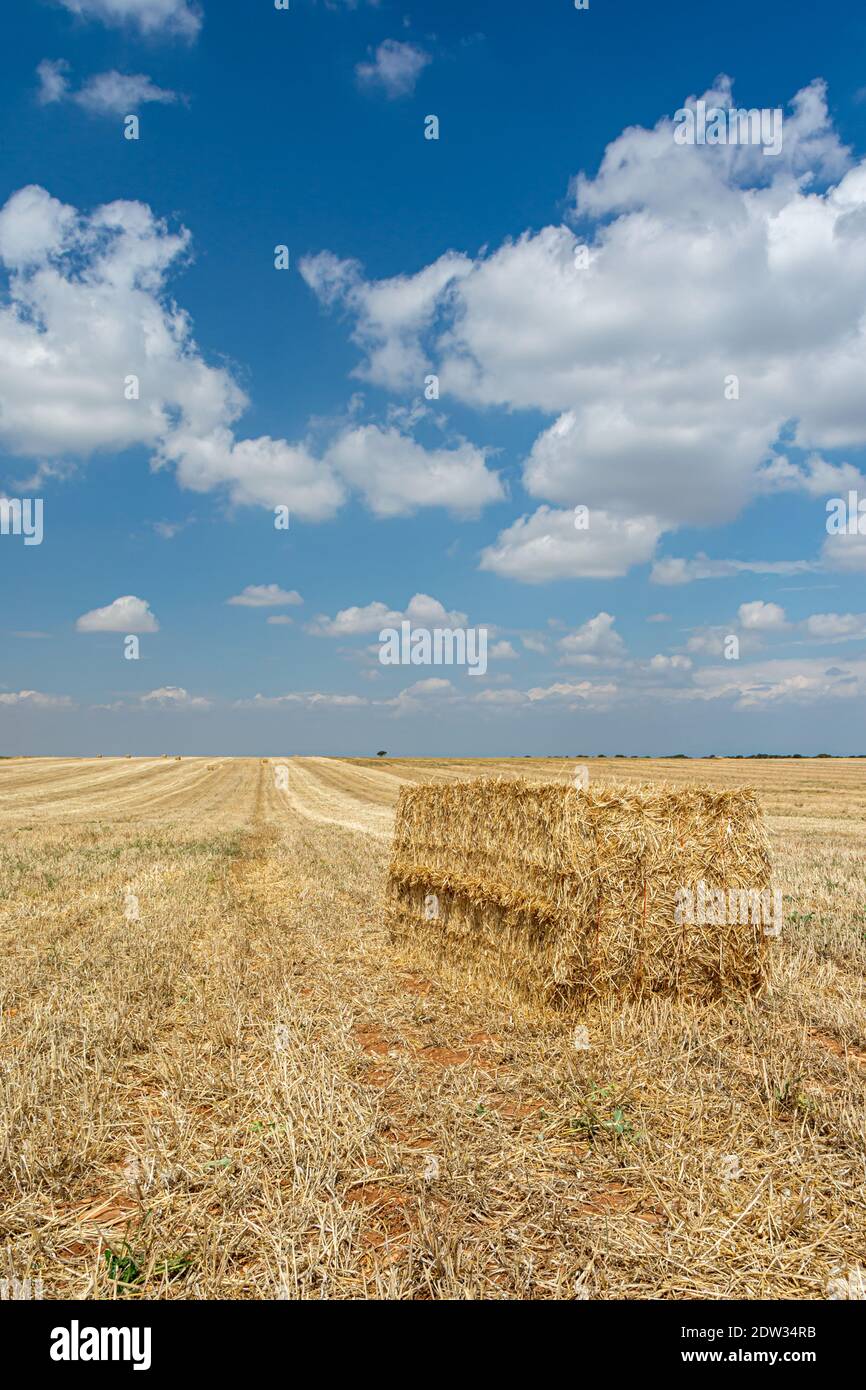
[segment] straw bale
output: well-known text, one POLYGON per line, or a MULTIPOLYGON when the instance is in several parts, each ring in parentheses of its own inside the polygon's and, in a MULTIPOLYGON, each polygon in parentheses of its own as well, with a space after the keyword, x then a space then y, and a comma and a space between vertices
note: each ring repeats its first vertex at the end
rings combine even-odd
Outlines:
POLYGON ((767 890, 770 886, 770 861, 760 808, 753 791, 606 785, 583 790, 560 784, 540 785, 518 780, 483 780, 404 787, 399 798, 385 909, 393 940, 419 947, 432 964, 454 967, 543 1004, 568 1008, 600 995, 686 994, 701 999, 760 989, 766 975, 767 943, 763 922, 687 920, 678 889, 767 890))

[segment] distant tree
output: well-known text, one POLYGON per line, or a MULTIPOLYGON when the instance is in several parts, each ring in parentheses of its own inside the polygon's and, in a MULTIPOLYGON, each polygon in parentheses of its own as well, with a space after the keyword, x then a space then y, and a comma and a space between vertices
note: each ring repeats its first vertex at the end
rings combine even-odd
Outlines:
POLYGON ((382 751, 377 752, 377 757, 386 757, 388 753, 384 750, 380 750, 382 751))

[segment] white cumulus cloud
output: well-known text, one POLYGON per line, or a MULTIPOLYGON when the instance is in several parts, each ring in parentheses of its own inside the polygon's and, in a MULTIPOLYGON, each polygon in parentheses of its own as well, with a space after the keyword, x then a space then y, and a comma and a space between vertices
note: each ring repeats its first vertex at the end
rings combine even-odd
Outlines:
POLYGON ((824 613, 809 616, 805 621, 804 627, 808 635, 816 640, 835 641, 866 637, 866 614, 848 614, 824 613))
POLYGON ((146 600, 130 595, 117 598, 107 606, 89 611, 78 618, 76 624, 77 631, 85 633, 97 632, 152 633, 159 631, 159 625, 146 600))
POLYGON ((757 600, 743 603, 739 606, 738 613, 739 622, 744 629, 755 631, 778 631, 783 630, 788 626, 784 609, 775 603, 757 600))
POLYGON ((504 498, 504 490, 498 475, 486 467, 486 451, 461 439, 453 448, 427 450, 401 430, 368 425, 346 431, 331 444, 326 455, 327 464, 363 495, 372 512, 381 518, 407 515, 424 506, 440 506, 457 515, 474 516, 485 506, 504 498))
MULTIPOLYGON (((550 417, 523 461, 523 483, 530 495, 557 509, 583 505, 639 524, 638 533, 620 550, 625 564, 634 549, 643 563, 661 531, 726 523, 769 490, 794 488, 810 496, 852 480, 851 466, 826 460, 825 451, 866 446, 866 161, 856 163, 831 125, 824 82, 817 79, 794 96, 785 115, 783 153, 769 160, 758 146, 677 145, 670 115, 649 130, 631 126, 609 144, 598 172, 574 180, 573 225, 544 226, 471 258, 452 250, 414 273, 369 282, 357 263, 320 252, 301 269, 323 303, 347 311, 361 355, 357 375, 394 391, 418 390, 426 372, 439 376, 442 400, 452 396, 473 407, 541 411, 550 417), (792 421, 791 443, 809 454, 803 467, 779 457, 780 440, 792 421), (735 376, 737 396, 726 390, 735 376)), ((484 565, 525 579, 581 573, 576 542, 545 512, 540 522, 522 519, 485 552, 484 565), (536 542, 551 536, 549 561, 536 542)), ((674 584, 697 576, 686 562, 660 562, 655 579, 674 584)), ((735 106, 730 79, 720 77, 705 97, 710 105, 735 106)), ((860 547, 831 546, 841 567, 860 568, 860 547)), ((705 562, 703 573, 737 573, 734 562, 705 562)), ((807 562, 790 561, 759 572, 798 572, 807 562)), ((608 572, 620 572, 614 546, 608 572)), ((597 563, 589 533, 585 556, 597 563)))
POLYGON ((364 606, 355 606, 339 611, 333 619, 319 614, 307 629, 314 635, 337 638, 376 633, 386 628, 397 628, 404 619, 421 628, 462 628, 467 624, 467 614, 455 611, 448 612, 441 603, 431 596, 419 593, 413 596, 404 611, 389 609, 386 604, 376 601, 364 606))
POLYGON ((651 561, 662 529, 653 517, 624 517, 593 508, 588 529, 576 530, 574 512, 556 509, 543 505, 533 515, 521 517, 500 533, 495 542, 482 552, 479 568, 528 583, 580 577, 612 578, 624 575, 632 566, 651 561))
POLYGON ((574 632, 557 641, 556 645, 562 661, 567 664, 592 664, 616 662, 622 659, 625 653, 625 647, 621 637, 614 630, 615 617, 603 611, 590 619, 574 632))
POLYGON ((180 486, 199 493, 221 490, 235 506, 287 507, 301 521, 318 522, 333 518, 354 486, 377 517, 403 516, 423 507, 440 506, 466 518, 505 494, 498 476, 486 466, 486 451, 458 438, 448 447, 426 449, 403 429, 370 425, 341 431, 321 454, 305 442, 270 437, 238 438, 234 426, 250 402, 229 371, 206 363, 193 337, 191 319, 168 294, 168 276, 189 256, 190 236, 184 229, 172 232, 145 204, 120 200, 83 215, 36 185, 16 191, 0 211, 0 259, 10 273, 7 294, 0 296, 0 448, 46 461, 138 447, 149 449, 155 467, 173 466, 180 486), (138 391, 126 392, 131 377, 138 391))

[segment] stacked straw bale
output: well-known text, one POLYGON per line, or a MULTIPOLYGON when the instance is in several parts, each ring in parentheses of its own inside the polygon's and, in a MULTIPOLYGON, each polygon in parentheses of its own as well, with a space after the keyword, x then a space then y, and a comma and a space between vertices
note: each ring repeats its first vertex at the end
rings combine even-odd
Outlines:
POLYGON ((612 993, 636 997, 657 991, 710 999, 725 993, 755 991, 765 978, 767 943, 761 923, 717 925, 676 921, 677 891, 682 888, 767 889, 770 884, 770 861, 760 808, 752 791, 609 786, 580 790, 564 785, 532 785, 521 780, 480 780, 402 788, 385 903, 392 940, 419 946, 432 966, 454 967, 541 1004, 567 1008, 612 993))

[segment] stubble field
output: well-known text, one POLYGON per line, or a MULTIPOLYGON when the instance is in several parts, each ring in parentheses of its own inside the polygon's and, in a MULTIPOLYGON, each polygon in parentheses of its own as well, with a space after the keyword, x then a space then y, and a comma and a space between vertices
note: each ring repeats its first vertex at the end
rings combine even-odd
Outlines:
POLYGON ((561 1022, 425 968, 423 959, 390 945, 380 912, 395 801, 402 781, 488 775, 571 781, 573 763, 562 761, 272 759, 17 759, 0 762, 0 1278, 41 1280, 45 1298, 388 1298, 821 1299, 855 1290, 866 1261, 866 764, 858 761, 590 761, 590 777, 757 786, 767 815, 786 924, 773 949, 771 985, 759 998, 700 1007, 659 999, 641 1006, 598 1003, 582 1017, 591 1047, 580 1051, 561 1022), (277 787, 276 766, 288 767, 286 788, 277 787))

